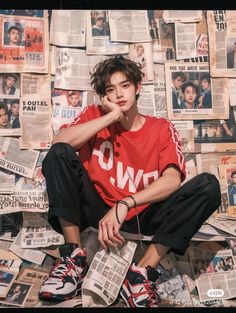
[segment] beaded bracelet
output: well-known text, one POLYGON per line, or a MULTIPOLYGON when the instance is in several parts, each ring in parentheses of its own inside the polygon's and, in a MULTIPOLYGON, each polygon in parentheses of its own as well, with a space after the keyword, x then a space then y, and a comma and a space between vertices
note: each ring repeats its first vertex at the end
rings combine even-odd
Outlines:
POLYGON ((115 210, 117 222, 120 224, 121 224, 121 223, 118 217, 118 205, 121 203, 125 205, 126 205, 127 209, 128 207, 128 212, 130 208, 127 202, 123 200, 119 200, 117 201, 116 202, 116 210, 115 210))
POLYGON ((126 196, 132 199, 134 203, 134 206, 136 209, 137 205, 137 204, 133 196, 131 195, 126 196))

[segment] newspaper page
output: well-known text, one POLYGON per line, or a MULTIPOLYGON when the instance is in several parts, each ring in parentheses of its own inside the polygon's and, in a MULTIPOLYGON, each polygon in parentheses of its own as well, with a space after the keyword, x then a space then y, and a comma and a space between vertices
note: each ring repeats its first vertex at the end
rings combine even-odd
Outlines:
POLYGON ((196 44, 197 40, 196 35, 196 23, 190 23, 186 24, 182 23, 175 23, 175 29, 176 49, 176 60, 179 60, 188 58, 192 58, 197 56, 197 51, 196 44))
POLYGON ((0 248, 0 269, 5 269, 10 270, 15 272, 19 272, 20 267, 22 263, 22 260, 15 255, 15 254, 10 251, 0 248))
POLYGON ((163 13, 163 18, 166 23, 180 22, 185 23, 198 22, 202 20, 202 11, 200 10, 164 10, 163 13))
POLYGON ((40 17, 48 17, 48 11, 46 10, 37 10, 31 9, 27 10, 17 9, 7 9, 3 10, 0 10, 0 14, 5 15, 12 15, 23 16, 40 17))
POLYGON ((235 151, 236 147, 236 124, 235 119, 234 110, 231 106, 229 109, 229 118, 222 120, 210 120, 194 121, 195 136, 194 139, 196 146, 202 153, 216 152, 220 152, 235 151))
POLYGON ((153 73, 153 67, 152 48, 152 44, 150 43, 139 43, 135 44, 130 44, 129 47, 129 55, 130 59, 134 61, 138 66, 143 74, 144 75, 142 81, 143 84, 148 84, 153 83, 153 78, 154 80, 153 73))
POLYGON ((39 151, 29 150, 19 150, 19 140, 17 139, 6 137, 0 137, 0 167, 13 172, 14 173, 24 176, 24 177, 33 178, 34 172, 39 154, 39 151))
POLYGON ((51 79, 50 75, 32 74, 34 73, 26 74, 22 73, 21 76, 21 89, 22 93, 21 96, 22 98, 33 97, 38 97, 40 94, 40 97, 44 99, 45 98, 47 99, 51 97, 51 89, 50 87, 51 79))
POLYGON ((3 170, 0 170, 0 194, 12 194, 14 193, 15 179, 15 175, 3 170))
POLYGON ((232 250, 219 250, 216 252, 193 248, 189 250, 190 259, 194 274, 197 279, 195 279, 199 294, 200 301, 207 301, 215 299, 223 300, 224 299, 234 298, 236 295, 236 291, 235 287, 236 283, 236 268, 232 252, 232 250))
POLYGON ((0 19, 0 34, 2 41, 0 45, 0 71, 17 71, 47 73, 48 69, 48 18, 42 18, 11 16, 2 16, 0 19))
POLYGON ((209 217, 206 222, 207 223, 213 226, 214 227, 219 229, 225 232, 230 234, 231 235, 235 236, 236 230, 236 225, 235 220, 231 220, 229 219, 225 220, 221 219, 223 220, 218 219, 213 216, 209 217))
POLYGON ((54 106, 53 108, 52 119, 52 125, 54 134, 55 134, 59 131, 60 127, 64 124, 68 124, 74 120, 74 119, 82 110, 81 108, 67 107, 54 106))
POLYGON ((6 298, 2 303, 14 306, 24 307, 25 305, 24 306, 25 303, 32 286, 31 284, 23 283, 22 283, 17 280, 16 279, 14 283, 13 283, 6 296, 6 298))
POLYGON ((155 106, 154 91, 154 86, 153 84, 151 85, 142 85, 142 87, 139 98, 137 103, 138 109, 141 114, 148 115, 154 115, 155 106))
POLYGON ((20 248, 21 237, 21 233, 20 231, 11 245, 10 244, 9 250, 24 260, 34 263, 38 265, 42 265, 43 262, 46 255, 45 253, 44 253, 38 249, 30 249, 26 248, 24 249, 20 248))
POLYGON ((227 212, 229 217, 230 216, 236 218, 236 165, 234 164, 230 164, 226 165, 221 165, 221 168, 224 170, 225 184, 227 187, 228 208, 227 212))
POLYGON ((180 62, 176 63, 167 62, 165 65, 166 74, 167 98, 168 117, 173 120, 184 119, 188 120, 189 119, 227 119, 229 114, 228 96, 227 92, 226 81, 223 79, 215 79, 211 81, 208 64, 200 63, 184 63, 180 62))
POLYGON ((109 19, 110 31, 111 41, 125 42, 130 43, 143 42, 147 42, 151 41, 151 37, 149 31, 149 25, 147 11, 145 10, 109 10, 109 19))
POLYGON ((12 285, 13 284, 15 279, 17 275, 17 272, 1 268, 0 269, 0 298, 5 298, 12 285))
POLYGON ((194 140, 194 130, 193 121, 173 121, 174 126, 175 124, 176 129, 178 132, 180 140, 180 144, 182 152, 187 153, 193 152, 195 151, 194 140))
POLYGON ((56 48, 56 61, 55 84, 55 88, 73 90, 92 90, 90 83, 90 72, 92 72, 95 65, 99 62, 105 60, 105 56, 90 56, 86 55, 85 51, 83 50, 71 48, 56 48))
POLYGON ((52 10, 50 28, 50 44, 66 47, 85 47, 85 32, 86 10, 52 10))
POLYGON ((183 180, 182 185, 188 181, 193 178, 197 175, 197 167, 196 158, 196 154, 190 153, 185 153, 184 156, 185 161, 186 165, 186 177, 184 181, 183 180))
POLYGON ((227 90, 228 88, 229 100, 230 106, 236 106, 236 79, 232 78, 229 78, 228 81, 227 90))
POLYGON ((60 245, 64 244, 64 237, 60 234, 54 231, 52 227, 47 220, 41 216, 41 213, 23 212, 23 224, 21 232, 21 237, 20 248, 31 248, 46 247, 52 245, 60 245))
POLYGON ((210 55, 210 59, 211 75, 214 77, 236 77, 236 71, 234 57, 235 45, 236 37, 236 33, 235 24, 232 28, 232 22, 235 23, 235 11, 217 10, 212 11, 207 11, 207 18, 209 38, 210 55), (227 26, 229 21, 229 27, 227 26))
POLYGON ((119 291, 133 258, 133 257, 137 244, 128 240, 122 247, 114 249, 113 248, 107 251, 103 249, 97 252, 94 257, 84 280, 82 286, 82 297, 83 307, 102 307, 107 306, 113 303, 116 299, 118 295, 119 291))
POLYGON ((22 269, 17 278, 17 281, 21 283, 25 283, 31 285, 32 285, 32 287, 26 298, 24 303, 24 307, 31 307, 36 305, 39 301, 38 294, 43 281, 46 277, 48 273, 47 271, 41 268, 25 267, 27 268, 22 268, 22 269))
POLYGON ((86 15, 87 24, 86 27, 86 54, 97 54, 95 55, 103 54, 107 55, 122 54, 127 54, 129 51, 129 45, 124 43, 116 42, 110 40, 110 32, 108 16, 108 11, 104 10, 90 10, 92 11, 87 10, 86 15))
POLYGON ((154 84, 154 93, 155 107, 154 116, 159 117, 167 117, 166 97, 166 86, 165 73, 165 69, 164 64, 159 64, 153 63, 154 84))

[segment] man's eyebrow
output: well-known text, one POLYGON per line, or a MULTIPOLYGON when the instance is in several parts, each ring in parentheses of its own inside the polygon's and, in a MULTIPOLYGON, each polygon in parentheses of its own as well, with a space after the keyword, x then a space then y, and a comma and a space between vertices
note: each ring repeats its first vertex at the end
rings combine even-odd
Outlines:
MULTIPOLYGON (((112 87, 115 86, 110 83, 109 83, 104 87, 107 88, 112 87)), ((123 84, 124 83, 129 82, 131 81, 127 79, 125 80, 120 82, 119 84, 123 84)))

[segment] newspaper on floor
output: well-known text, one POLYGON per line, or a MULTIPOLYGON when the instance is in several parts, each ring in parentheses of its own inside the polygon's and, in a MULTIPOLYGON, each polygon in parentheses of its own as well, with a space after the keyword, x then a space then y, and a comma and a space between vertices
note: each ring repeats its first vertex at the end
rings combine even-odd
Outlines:
POLYGON ((129 58, 135 62, 137 64, 141 71, 144 75, 142 80, 142 84, 152 84, 154 79, 153 74, 153 65, 152 48, 152 44, 150 43, 137 43, 135 44, 130 44, 129 47, 129 58))
POLYGON ((209 67, 208 63, 200 63, 168 62, 165 64, 166 76, 166 86, 167 100, 168 118, 175 120, 182 119, 190 120, 213 119, 227 119, 229 115, 228 95, 227 90, 226 79, 220 79, 216 78, 211 80, 209 72, 209 67), (176 83, 180 80, 179 84, 176 83))
POLYGON ((15 272, 19 272, 21 264, 22 264, 22 260, 12 252, 4 249, 2 248, 0 248, 0 269, 4 269, 11 270, 15 272))
POLYGON ((4 10, 0 10, 0 14, 7 15, 27 16, 42 17, 48 17, 48 10, 40 10, 28 9, 24 10, 20 9, 6 9, 4 10))
POLYGON ((65 243, 63 236, 55 231, 49 223, 47 219, 43 218, 40 213, 27 212, 23 212, 23 225, 21 231, 21 235, 20 248, 32 248, 47 247, 53 245, 61 245, 65 243))
POLYGON ((200 10, 164 10, 163 13, 163 18, 166 23, 180 22, 185 23, 198 22, 202 20, 202 11, 200 10))
POLYGON ((82 285, 82 297, 83 307, 101 307, 108 306, 113 303, 116 299, 118 295, 119 291, 133 258, 133 257, 137 244, 128 240, 122 247, 117 248, 113 248, 109 250, 102 249, 96 253, 89 268, 82 285))
POLYGON ((50 44, 66 47, 85 47, 85 32, 86 10, 52 10, 50 28, 50 44))
POLYGON ((15 179, 15 175, 10 172, 9 172, 5 170, 1 169, 0 172, 0 194, 12 194, 14 193, 15 179))
POLYGON ((17 174, 24 176, 24 177, 33 178, 34 172, 39 154, 39 151, 29 150, 19 150, 19 140, 14 138, 6 137, 0 137, 0 167, 10 171, 17 174))
POLYGON ((60 48, 56 47, 56 58, 55 65, 56 63, 55 80, 55 88, 73 90, 92 90, 90 83, 90 72, 92 72, 95 65, 99 62, 105 60, 105 56, 92 56, 86 55, 85 51, 80 49, 70 48, 60 48))
POLYGON ((235 11, 223 10, 215 10, 213 11, 207 11, 207 18, 209 37, 210 57, 211 75, 214 77, 236 77, 236 70, 234 60, 235 43, 236 39, 235 22, 235 11))
POLYGON ((24 307, 32 307, 36 305, 39 301, 38 295, 41 285, 43 281, 46 277, 48 273, 45 269, 33 267, 24 267, 20 272, 17 278, 17 282, 24 283, 32 285, 32 287, 27 295, 27 296, 24 303, 24 307))
POLYGON ((166 86, 165 73, 165 69, 164 64, 159 64, 153 63, 154 84, 154 91, 155 107, 154 116, 159 117, 167 117, 166 95, 166 86))
POLYGON ((19 232, 17 236, 15 238, 13 242, 10 246, 9 249, 11 251, 21 258, 27 261, 34 263, 38 265, 42 265, 43 262, 46 255, 46 254, 41 251, 38 249, 27 249, 29 248, 24 249, 20 247, 21 237, 21 232, 19 232))
POLYGON ((194 126, 195 134, 194 138, 195 146, 196 147, 195 152, 207 153, 214 152, 228 152, 236 150, 236 126, 235 121, 234 114, 231 114, 232 108, 231 106, 229 111, 230 117, 229 119, 221 120, 208 120, 194 121, 194 126))
POLYGON ((137 103, 139 112, 142 114, 149 115, 154 115, 155 104, 154 93, 154 86, 153 84, 151 85, 142 85, 142 87, 139 98, 137 103))
POLYGON ((180 144, 182 152, 187 153, 193 152, 195 151, 194 136, 194 130, 193 121, 185 121, 181 120, 183 121, 173 121, 173 125, 174 124, 179 135, 180 140, 180 144))
POLYGON ((211 225, 216 228, 229 234, 233 236, 236 236, 236 225, 235 220, 229 220, 231 219, 223 220, 217 219, 216 217, 212 216, 206 220, 206 223, 211 225))
POLYGON ((233 258, 232 251, 229 249, 225 250, 211 251, 191 247, 188 251, 193 271, 195 277, 195 281, 198 289, 200 301, 207 301, 215 299, 219 299, 220 300, 234 298, 236 295, 235 285, 236 281, 236 266, 233 258))
POLYGON ((43 302, 41 301, 33 307, 40 308, 70 308, 80 306, 82 306, 82 300, 81 295, 79 296, 77 296, 72 299, 60 302, 59 303, 50 301, 50 302, 43 301, 43 302))
POLYGON ((9 269, 9 270, 1 268, 0 269, 0 298, 6 298, 7 294, 15 280, 17 275, 17 272, 13 271, 9 269))
POLYGON ((125 42, 129 43, 144 42, 148 42, 152 40, 149 31, 149 25, 147 11, 145 10, 109 10, 109 19, 110 31, 111 41, 125 42))
POLYGON ((20 282, 17 280, 15 280, 8 292, 4 301, 1 302, 7 305, 19 307, 24 307, 26 302, 26 300, 32 288, 32 285, 30 284, 20 282))
POLYGON ((182 276, 178 271, 176 267, 172 262, 172 259, 167 255, 160 263, 156 268, 160 275, 157 286, 158 290, 158 294, 160 295, 161 299, 167 300, 169 304, 184 306, 191 306, 192 303, 189 292, 185 283, 182 276))
POLYGON ((86 54, 93 54, 97 55, 102 54, 108 55, 121 54, 127 54, 129 51, 129 45, 125 43, 111 41, 110 36, 110 30, 108 16, 108 11, 104 10, 87 10, 86 15, 86 54))
POLYGON ((0 71, 16 71, 47 73, 48 69, 48 18, 43 18, 11 16, 2 16, 0 19, 0 35, 2 39, 0 46, 0 71))

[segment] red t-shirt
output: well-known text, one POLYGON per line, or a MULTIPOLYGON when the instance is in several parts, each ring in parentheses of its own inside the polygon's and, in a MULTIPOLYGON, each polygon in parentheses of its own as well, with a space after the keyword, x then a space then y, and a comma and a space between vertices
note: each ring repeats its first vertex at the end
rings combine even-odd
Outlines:
MULTIPOLYGON (((162 174, 168 165, 172 164, 177 166, 181 172, 182 180, 185 178, 185 164, 183 155, 180 148, 178 135, 174 126, 168 119, 149 116, 145 116, 146 119, 144 125, 138 131, 129 131, 125 129, 117 122, 105 128, 100 131, 79 149, 79 156, 98 192, 107 204, 112 207, 116 201, 124 198, 128 195, 131 195, 147 187, 162 174)), ((72 123, 62 126, 61 128, 68 127, 86 122, 97 118, 105 114, 100 105, 93 104, 86 107, 72 123)), ((127 214, 126 221, 135 216, 135 210, 133 207, 127 214)), ((149 204, 136 207, 139 213, 143 211, 149 204)))

